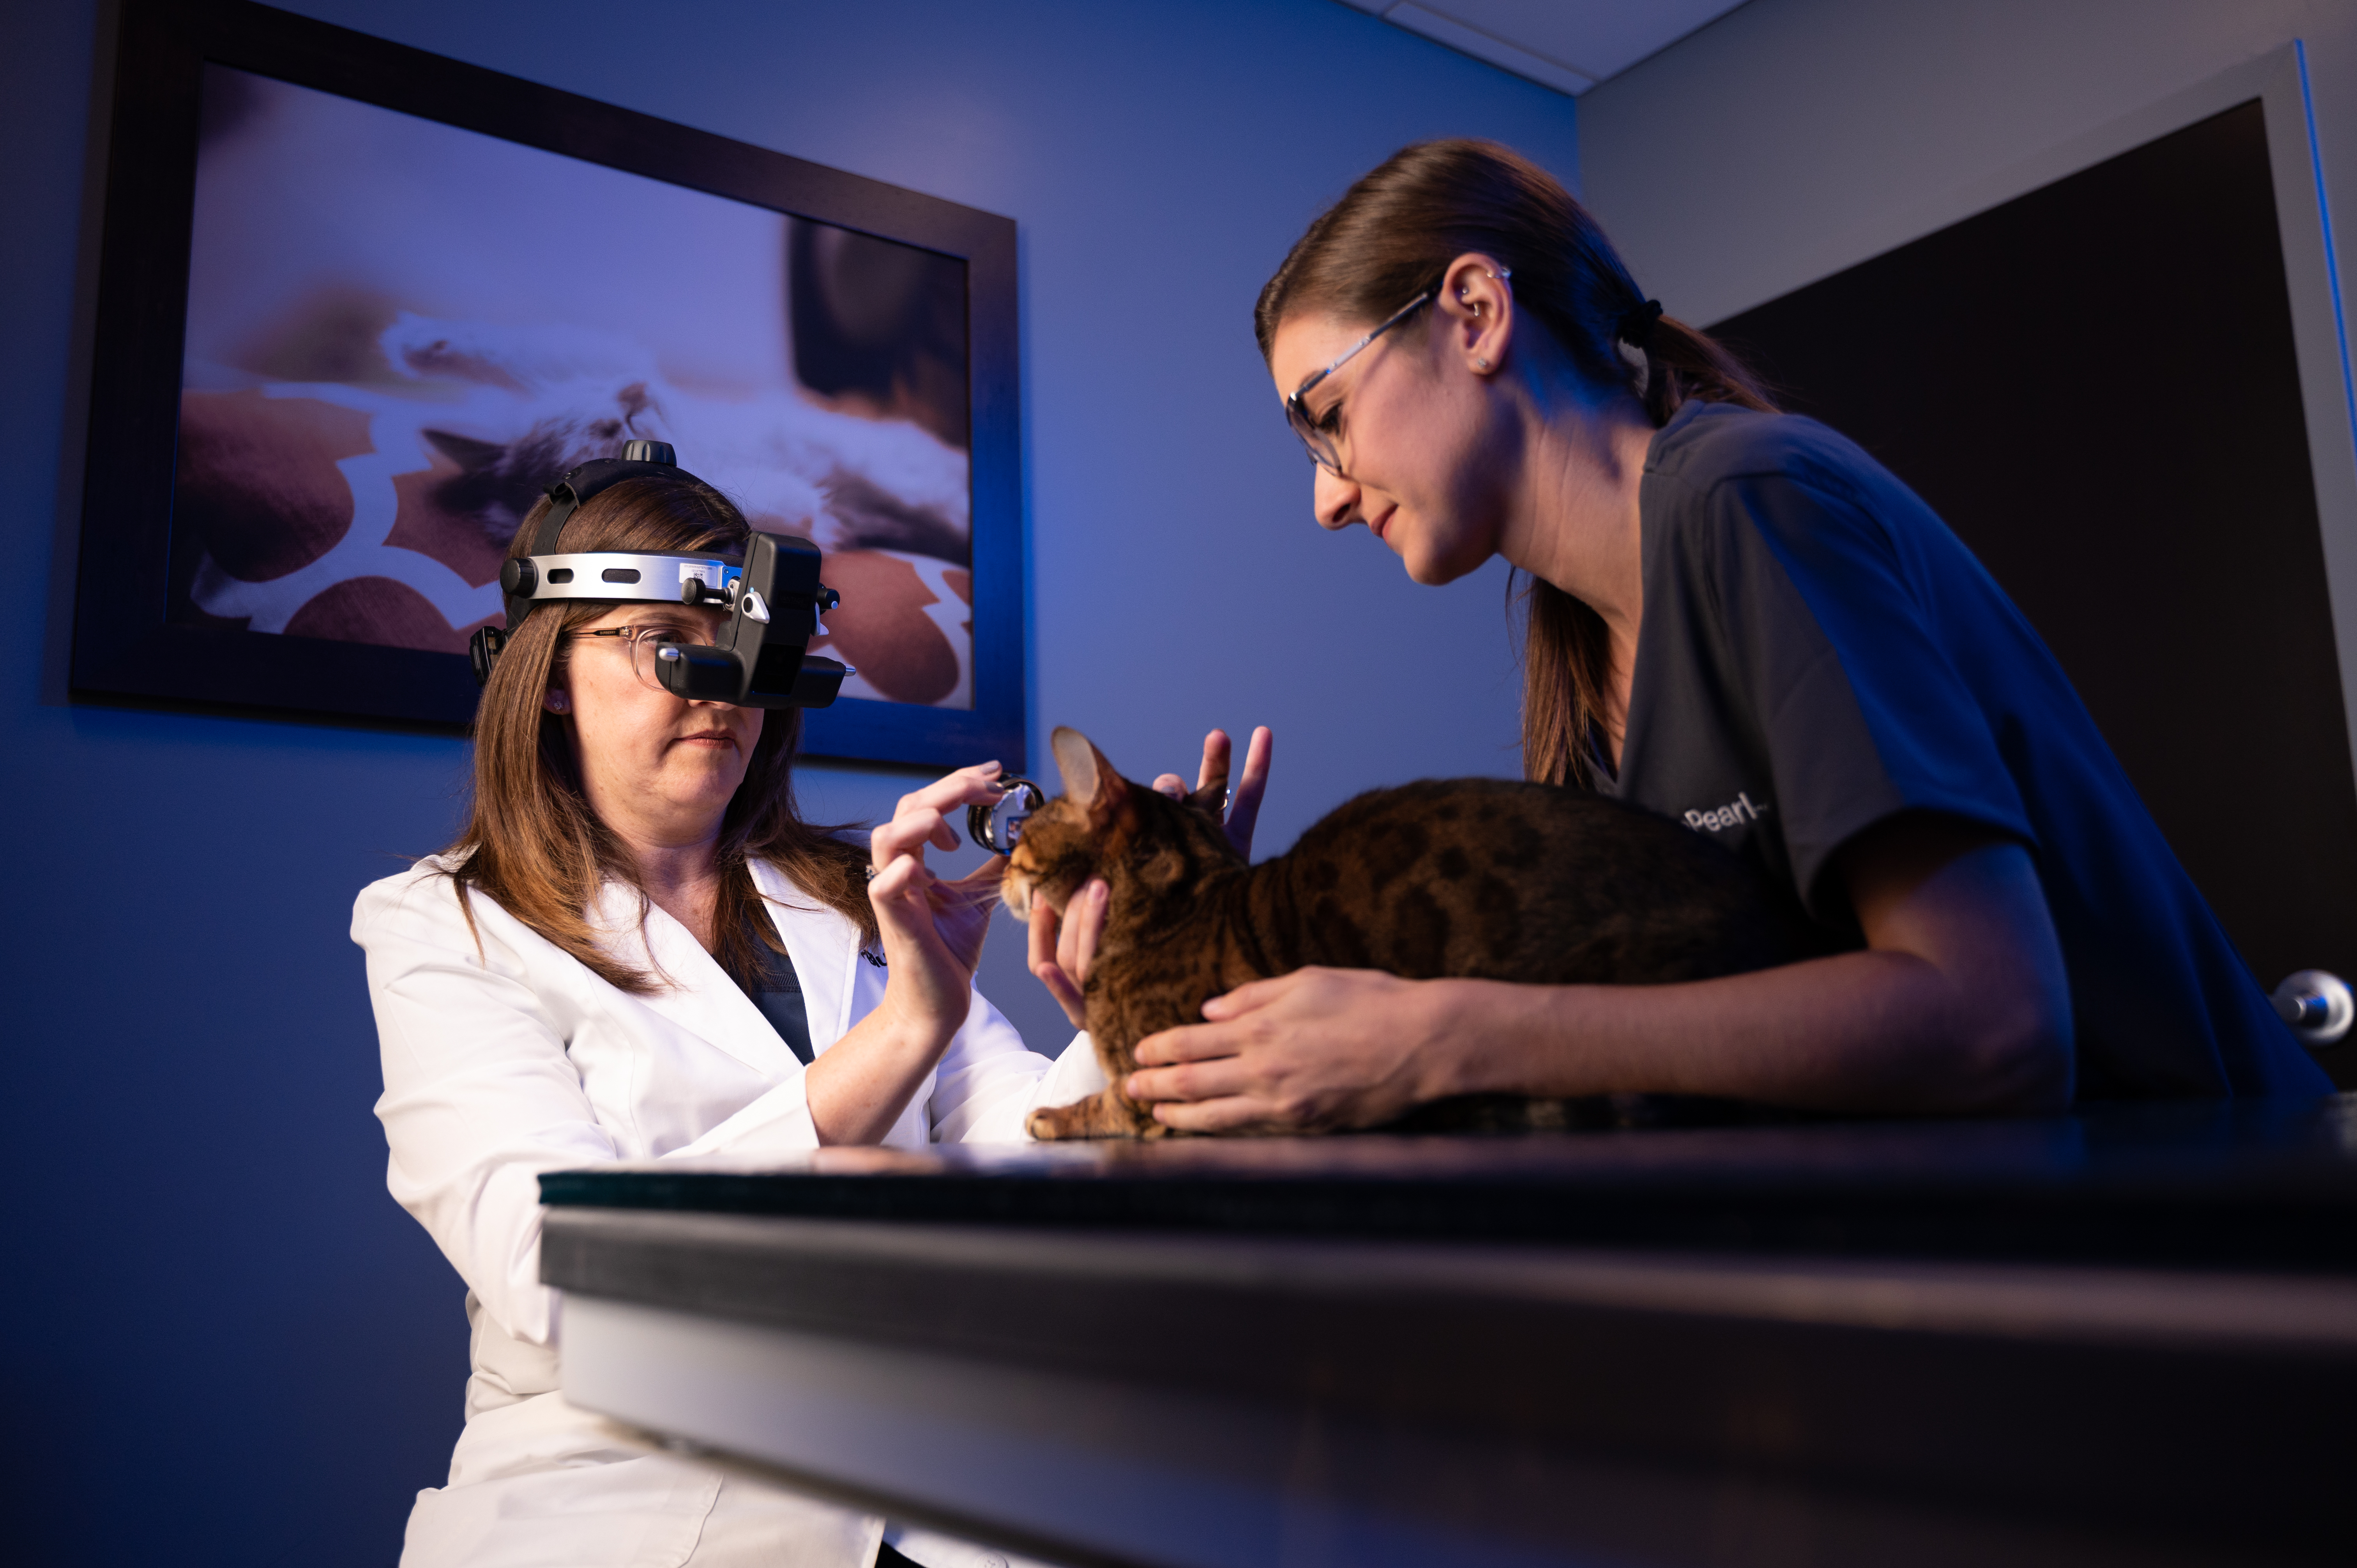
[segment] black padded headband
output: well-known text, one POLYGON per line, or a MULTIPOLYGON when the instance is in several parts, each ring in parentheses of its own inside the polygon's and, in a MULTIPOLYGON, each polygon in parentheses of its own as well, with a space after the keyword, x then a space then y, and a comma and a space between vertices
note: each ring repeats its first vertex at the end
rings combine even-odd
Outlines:
MULTIPOLYGON (((671 477, 694 478, 675 466, 675 451, 668 443, 635 439, 625 444, 622 457, 595 459, 577 466, 545 489, 552 503, 539 527, 530 556, 554 555, 562 527, 577 510, 599 493, 625 480, 640 477, 671 477)), ((519 562, 511 559, 501 571, 509 630, 513 631, 533 607, 533 599, 515 597, 519 562)))

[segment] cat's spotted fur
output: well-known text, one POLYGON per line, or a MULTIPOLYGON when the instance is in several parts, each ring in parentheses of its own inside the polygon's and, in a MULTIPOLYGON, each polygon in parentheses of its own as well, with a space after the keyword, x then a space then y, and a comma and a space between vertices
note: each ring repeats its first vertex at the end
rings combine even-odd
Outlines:
MULTIPOLYGON (((1035 897, 1059 908, 1092 877, 1103 876, 1111 891, 1103 936, 1084 987, 1087 1026, 1112 1086, 1092 1100, 1033 1113, 1029 1129, 1040 1139, 1163 1135, 1167 1130, 1121 1091, 1143 1036, 1200 1019, 1202 1003, 1240 984, 1311 965, 1383 970, 1410 978, 1453 976, 1540 983, 1655 983, 1704 978, 1770 966, 1804 955, 1808 942, 1798 909, 1744 862, 1686 827, 1594 794, 1491 778, 1426 781, 1360 795, 1312 826, 1287 854, 1251 866, 1230 845, 1217 814, 1224 779, 1181 801, 1125 780, 1082 735, 1060 727, 1052 739, 1066 793, 1029 818, 1004 879, 1008 904, 1026 919, 1035 897)), ((1516 1102, 1520 1116, 1474 1115, 1469 1124, 1573 1125, 1588 1119, 1557 1102, 1516 1102)), ((1446 1114, 1426 1110, 1423 1125, 1450 1125, 1446 1114)))

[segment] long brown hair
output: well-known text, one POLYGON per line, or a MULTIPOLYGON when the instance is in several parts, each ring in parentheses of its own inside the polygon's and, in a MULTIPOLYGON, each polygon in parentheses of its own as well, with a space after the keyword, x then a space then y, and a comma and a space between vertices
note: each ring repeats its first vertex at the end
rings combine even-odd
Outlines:
MULTIPOLYGON (((608 879, 639 886, 638 869, 627 846, 589 808, 565 720, 544 710, 544 697, 569 658, 573 631, 615 608, 613 601, 559 600, 529 614, 511 636, 480 697, 474 730, 474 787, 468 822, 447 854, 461 861, 450 874, 462 894, 475 888, 616 987, 640 995, 662 988, 662 979, 618 961, 597 945, 587 912, 608 879)), ((791 763, 802 730, 800 709, 770 710, 720 827, 714 957, 742 985, 760 973, 760 944, 780 951, 770 920, 753 918, 761 902, 750 871, 754 859, 772 861, 802 891, 845 916, 869 942, 877 936, 860 849, 799 818, 791 789, 791 763)), ((596 495, 563 524, 555 551, 742 553, 751 531, 735 504, 700 480, 635 477, 596 495)), ((544 497, 519 527, 509 556, 527 555, 550 502, 544 497)))
MULTIPOLYGON (((1365 176, 1309 226, 1265 287, 1255 306, 1254 329, 1265 360, 1281 321, 1311 310, 1372 326, 1437 283, 1458 256, 1484 253, 1510 269, 1513 299, 1564 352, 1577 374, 1595 387, 1624 387, 1659 428, 1689 399, 1731 403, 1770 413, 1778 410, 1762 384, 1733 354, 1699 329, 1666 314, 1656 317, 1597 221, 1551 175, 1505 146, 1482 140, 1440 140, 1409 145, 1365 176), (1641 353, 1641 367, 1620 350, 1624 341, 1641 353)), ((1587 786, 1593 779, 1587 739, 1606 712, 1611 671, 1609 630, 1590 606, 1535 577, 1521 594, 1526 607, 1522 732, 1524 776, 1539 781, 1587 786)))

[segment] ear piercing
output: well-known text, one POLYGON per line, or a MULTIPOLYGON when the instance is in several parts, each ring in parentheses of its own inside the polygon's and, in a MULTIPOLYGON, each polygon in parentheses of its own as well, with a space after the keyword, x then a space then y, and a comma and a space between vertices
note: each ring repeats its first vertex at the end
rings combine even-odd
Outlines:
MULTIPOLYGON (((1511 268, 1499 271, 1485 271, 1485 275, 1493 281, 1501 281, 1512 277, 1511 268)), ((1478 358, 1473 361, 1477 370, 1485 372, 1491 369, 1491 361, 1484 358, 1478 358)), ((1478 319, 1481 309, 1481 302, 1474 302, 1471 306, 1470 314, 1478 319)), ((1468 285, 1460 285, 1459 292, 1460 302, 1466 300, 1470 293, 1468 285)))
POLYGON ((551 712, 563 713, 569 711, 569 697, 565 693, 559 691, 551 691, 546 699, 545 705, 551 712))

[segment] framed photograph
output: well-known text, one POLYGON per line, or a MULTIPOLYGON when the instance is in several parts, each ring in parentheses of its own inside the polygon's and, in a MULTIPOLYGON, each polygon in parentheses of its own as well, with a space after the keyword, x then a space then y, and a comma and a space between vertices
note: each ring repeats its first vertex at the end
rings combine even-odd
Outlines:
POLYGON ((265 7, 224 0, 126 0, 114 86, 70 681, 77 697, 463 729, 477 699, 465 646, 475 627, 502 622, 496 574, 520 519, 553 478, 636 437, 663 440, 763 530, 811 538, 842 601, 813 650, 857 668, 834 706, 807 714, 805 754, 943 768, 991 757, 1022 767, 1025 741, 1014 221, 265 7))

